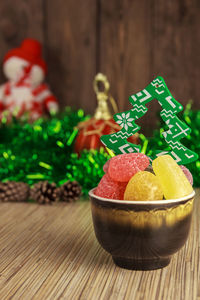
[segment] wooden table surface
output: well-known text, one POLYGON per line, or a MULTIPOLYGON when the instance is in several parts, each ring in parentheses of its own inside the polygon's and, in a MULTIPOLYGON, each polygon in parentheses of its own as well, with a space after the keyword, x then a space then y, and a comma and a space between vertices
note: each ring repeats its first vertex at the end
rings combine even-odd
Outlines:
POLYGON ((65 299, 69 300, 84 299, 108 299, 159 300, 200 299, 200 269, 199 265, 200 233, 199 227, 200 211, 200 190, 197 190, 196 201, 192 227, 188 242, 173 258, 169 266, 161 270, 151 271, 131 271, 119 268, 114 265, 110 256, 101 248, 96 240, 93 230, 89 202, 82 202, 71 204, 58 204, 50 206, 43 206, 27 203, 0 203, 0 299, 38 299, 65 299))

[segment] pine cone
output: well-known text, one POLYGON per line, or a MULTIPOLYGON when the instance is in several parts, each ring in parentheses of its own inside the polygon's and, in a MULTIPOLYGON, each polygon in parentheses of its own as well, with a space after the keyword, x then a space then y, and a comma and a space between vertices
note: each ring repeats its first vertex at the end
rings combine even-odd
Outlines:
POLYGON ((47 181, 41 181, 37 183, 31 188, 30 197, 32 199, 38 203, 41 204, 50 204, 53 202, 58 202, 60 198, 60 189, 56 187, 56 184, 54 183, 50 183, 47 181))
POLYGON ((78 199, 81 195, 82 194, 81 187, 77 181, 67 181, 67 182, 63 184, 60 188, 61 192, 61 196, 62 200, 68 202, 72 202, 78 200, 78 199))
POLYGON ((0 182, 0 201, 7 202, 23 202, 27 200, 29 196, 29 192, 30 190, 29 185, 23 182, 8 181, 6 182, 0 182))

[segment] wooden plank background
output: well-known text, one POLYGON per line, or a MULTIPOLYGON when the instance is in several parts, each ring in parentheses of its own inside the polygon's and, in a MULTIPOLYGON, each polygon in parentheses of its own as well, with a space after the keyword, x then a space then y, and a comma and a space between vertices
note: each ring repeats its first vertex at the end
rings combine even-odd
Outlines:
MULTIPOLYGON (((59 99, 61 106, 72 105, 77 108, 81 107, 88 113, 93 113, 96 106, 96 102, 92 84, 93 76, 100 70, 107 75, 111 85, 111 91, 118 103, 121 111, 129 108, 128 96, 142 89, 157 75, 163 76, 176 99, 185 105, 189 99, 193 99, 195 108, 200 108, 198 87, 200 75, 200 56, 199 52, 200 46, 200 0, 142 0, 86 0, 82 1, 64 0, 15 0, 14 5, 12 0, 2 0, 0 4, 0 63, 8 49, 18 46, 23 39, 27 37, 37 38, 43 44, 44 56, 47 61, 49 70, 47 79, 53 91, 59 99)), ((155 126, 155 112, 160 109, 155 101, 151 106, 151 110, 141 119, 141 123, 147 128, 151 125, 155 126)), ((1 71, 0 76, 0 82, 3 83, 5 79, 1 71)))

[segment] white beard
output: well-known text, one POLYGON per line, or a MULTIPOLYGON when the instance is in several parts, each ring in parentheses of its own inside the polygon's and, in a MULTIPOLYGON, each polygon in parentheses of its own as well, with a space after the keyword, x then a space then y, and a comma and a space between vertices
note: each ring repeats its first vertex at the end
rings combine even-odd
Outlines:
POLYGON ((24 104, 26 108, 28 111, 31 107, 31 104, 34 99, 30 87, 12 87, 11 90, 11 94, 5 98, 5 104, 9 104, 13 103, 12 108, 12 109, 17 108, 21 108, 24 104))
MULTIPOLYGON (((29 64, 26 60, 16 57, 10 57, 3 65, 3 71, 7 79, 12 82, 17 82, 23 74, 23 68, 27 66, 29 64)), ((30 80, 30 84, 33 86, 37 86, 37 85, 41 84, 44 79, 45 75, 43 69, 39 66, 34 64, 29 75, 30 80)))

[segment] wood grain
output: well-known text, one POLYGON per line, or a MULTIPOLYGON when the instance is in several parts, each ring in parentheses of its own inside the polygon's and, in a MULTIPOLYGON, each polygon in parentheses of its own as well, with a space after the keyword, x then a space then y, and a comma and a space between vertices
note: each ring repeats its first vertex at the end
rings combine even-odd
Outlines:
POLYGON ((69 1, 61 0, 47 0, 45 6, 46 22, 45 40, 46 46, 46 57, 49 64, 49 71, 48 80, 59 100, 63 106, 68 105, 78 108, 83 108, 88 112, 93 112, 96 106, 96 102, 92 84, 96 71, 96 14, 96 1, 90 0, 79 1, 67 0, 69 1))
POLYGON ((200 5, 199 1, 193 0, 180 0, 176 1, 170 0, 169 1, 162 0, 160 1, 152 1, 153 9, 152 7, 154 22, 153 20, 152 37, 152 74, 159 74, 165 78, 169 88, 173 94, 175 98, 183 104, 187 103, 189 98, 194 100, 194 106, 199 107, 198 102, 199 95, 198 88, 196 84, 200 75, 200 58, 199 54, 200 40, 199 28, 200 24, 200 5))
POLYGON ((128 0, 122 1, 110 1, 102 0, 100 7, 100 51, 100 70, 108 75, 108 77, 111 83, 112 93, 118 102, 120 110, 128 109, 128 96, 144 88, 149 83, 150 77, 150 31, 151 27, 150 8, 150 2, 146 0, 142 1, 137 0, 135 1, 128 0))
POLYGON ((199 287, 200 277, 200 268, 199 264, 200 254, 200 224, 199 220, 200 204, 200 190, 197 190, 192 228, 186 245, 174 256, 169 266, 161 270, 141 272, 122 269, 115 266, 110 256, 99 246, 94 235, 89 202, 82 202, 71 204, 57 204, 53 206, 41 206, 33 204, 13 203, 0 203, 0 299, 42 299, 103 299, 166 300, 170 299, 183 300, 195 300, 200 299, 200 291, 199 287))

